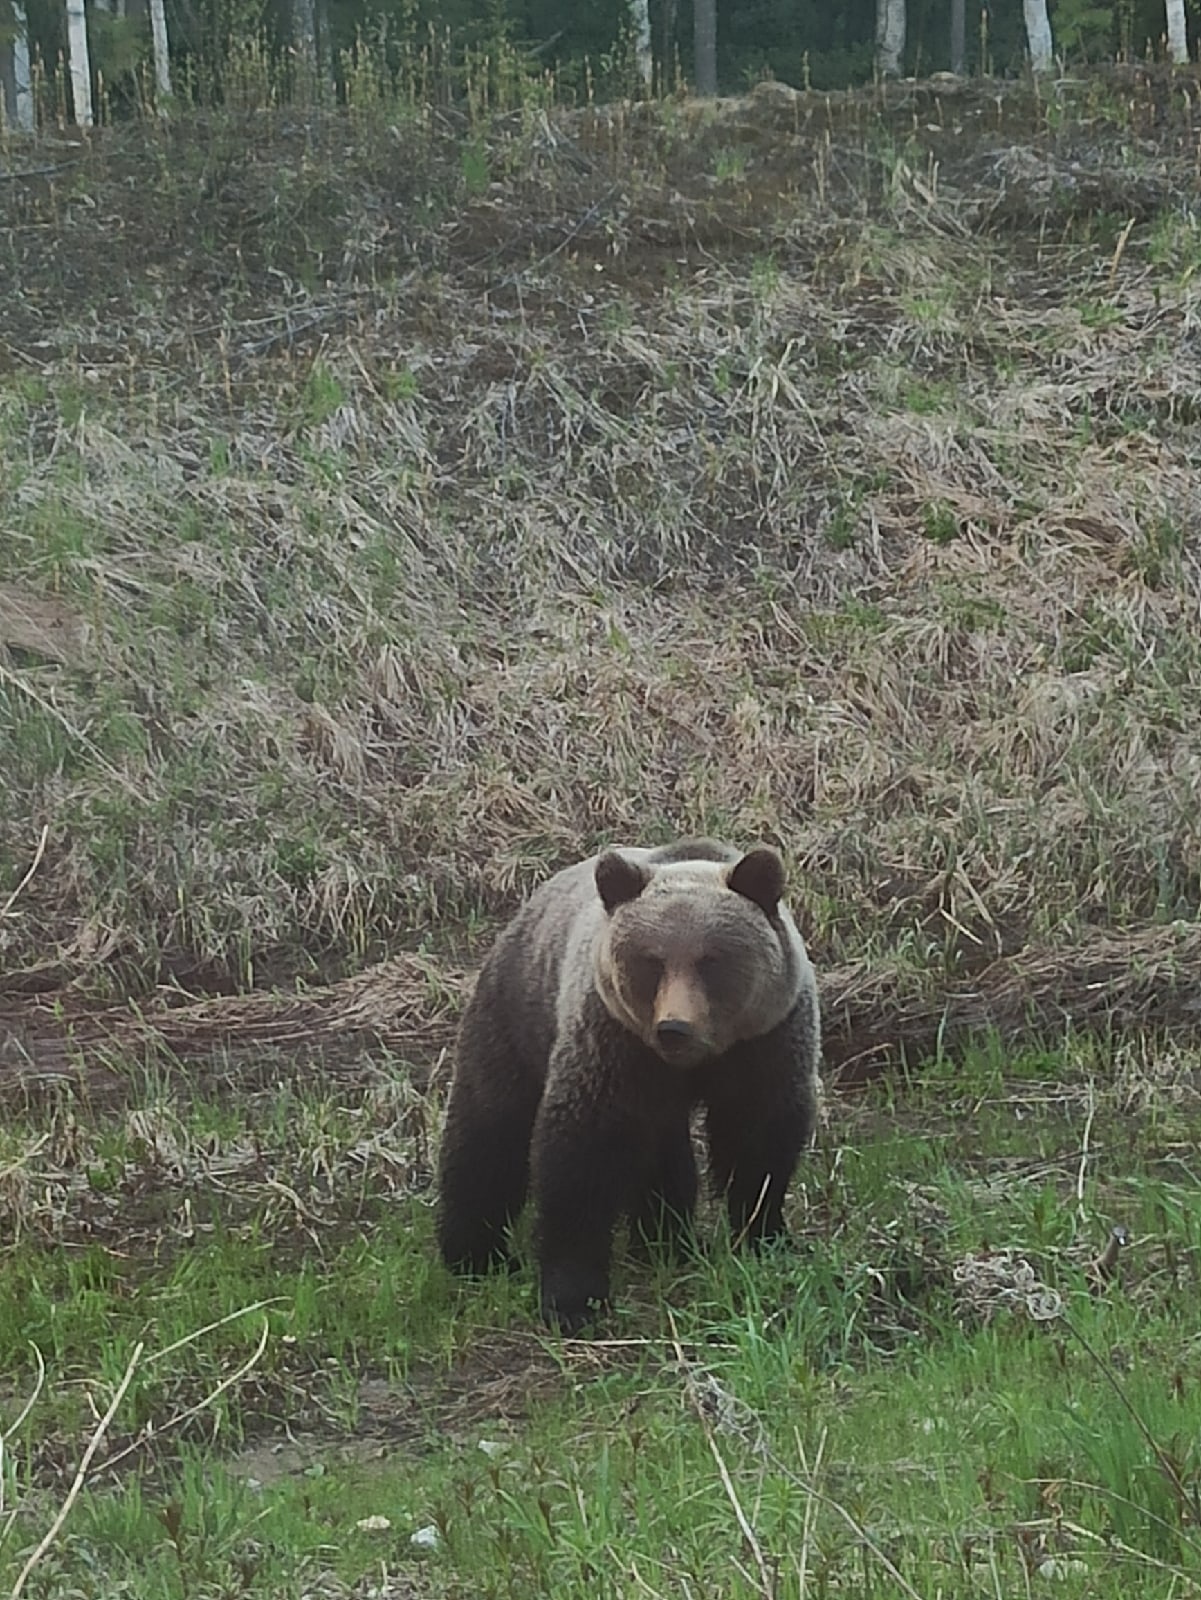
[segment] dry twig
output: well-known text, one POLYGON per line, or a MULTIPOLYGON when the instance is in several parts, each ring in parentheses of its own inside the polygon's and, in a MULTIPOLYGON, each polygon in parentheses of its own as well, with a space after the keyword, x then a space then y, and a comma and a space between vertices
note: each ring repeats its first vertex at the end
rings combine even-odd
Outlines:
POLYGON ((57 1539, 86 1480, 91 1461, 99 1448, 139 1366, 145 1343, 139 1341, 135 1347, 122 1378, 105 1413, 100 1419, 81 1458, 75 1477, 65 1498, 50 1526, 24 1564, 10 1592, 10 1600, 18 1600, 30 1576, 57 1539))

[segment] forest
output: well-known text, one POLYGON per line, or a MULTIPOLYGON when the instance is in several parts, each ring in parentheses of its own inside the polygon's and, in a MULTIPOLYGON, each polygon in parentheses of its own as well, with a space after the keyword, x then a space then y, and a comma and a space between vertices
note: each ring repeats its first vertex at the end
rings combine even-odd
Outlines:
POLYGON ((1074 69, 1111 60, 1187 59, 1197 14, 1193 0, 1069 0, 968 4, 962 0, 712 0, 464 0, 153 0, 0 0, 0 76, 7 119, 12 126, 30 126, 39 101, 43 120, 103 120, 178 95, 213 104, 238 91, 237 63, 249 48, 269 57, 274 96, 347 95, 364 62, 398 82, 412 81, 416 60, 444 97, 462 96, 474 63, 486 61, 529 94, 567 105, 655 91, 667 95, 689 85, 703 93, 741 94, 766 77, 800 88, 843 89, 882 73, 924 76, 944 70, 983 76, 1012 76, 1030 60, 1042 71, 1054 61, 1074 69))

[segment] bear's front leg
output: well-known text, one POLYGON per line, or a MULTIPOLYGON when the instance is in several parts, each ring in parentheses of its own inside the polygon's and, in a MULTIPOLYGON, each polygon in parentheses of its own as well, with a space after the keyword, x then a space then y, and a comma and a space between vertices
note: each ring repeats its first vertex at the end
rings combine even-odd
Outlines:
POLYGON ((651 1245, 659 1245, 670 1255, 679 1255, 694 1246, 693 1223, 697 1190, 697 1175, 686 1105, 664 1118, 654 1143, 652 1163, 647 1182, 631 1214, 631 1248, 637 1255, 646 1256, 651 1245))
POLYGON ((816 1079, 795 1039, 796 1028, 786 1025, 767 1038, 743 1044, 732 1051, 706 1090, 706 1124, 711 1178, 718 1193, 725 1193, 732 1239, 756 1247, 784 1234, 783 1206, 800 1154, 811 1142, 816 1115, 816 1079))
POLYGON ((552 1073, 535 1125, 531 1155, 531 1183, 535 1212, 535 1245, 540 1277, 541 1312, 545 1320, 570 1333, 580 1328, 609 1298, 613 1230, 646 1167, 645 1143, 632 1119, 594 1091, 595 1086, 577 1059, 570 1074, 552 1073))
POLYGON ((441 1254, 448 1268, 477 1275, 499 1265, 510 1265, 508 1229, 521 1210, 527 1190, 530 1140, 542 1089, 538 1074, 513 1046, 506 1029, 496 1024, 495 1011, 502 1003, 493 974, 486 970, 464 1017, 439 1158, 437 1234, 441 1254))

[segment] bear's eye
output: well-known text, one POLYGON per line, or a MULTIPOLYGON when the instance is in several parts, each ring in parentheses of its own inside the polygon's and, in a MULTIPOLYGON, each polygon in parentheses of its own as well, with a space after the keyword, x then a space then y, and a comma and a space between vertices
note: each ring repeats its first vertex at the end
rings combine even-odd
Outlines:
POLYGON ((663 972, 663 963, 656 957, 643 955, 631 958, 627 970, 632 991, 641 997, 652 998, 657 993, 663 972))
POLYGON ((698 977, 705 986, 710 988, 720 983, 723 977, 725 966, 720 956, 712 953, 708 953, 699 957, 696 962, 696 972, 698 977))

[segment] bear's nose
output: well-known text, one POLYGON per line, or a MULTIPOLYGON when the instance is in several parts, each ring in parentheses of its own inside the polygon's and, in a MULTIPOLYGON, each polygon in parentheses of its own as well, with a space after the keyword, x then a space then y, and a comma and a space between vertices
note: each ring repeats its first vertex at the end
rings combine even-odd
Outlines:
POLYGON ((665 1019, 656 1025, 656 1037, 660 1045, 668 1050, 677 1049, 693 1041, 696 1036, 696 1031, 690 1022, 678 1019, 665 1019))

